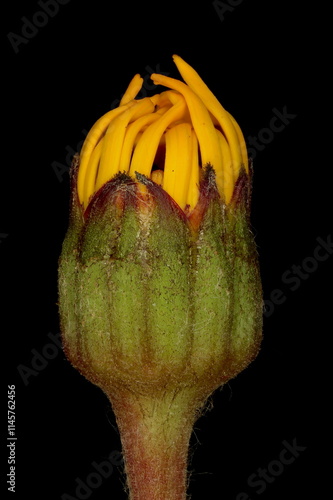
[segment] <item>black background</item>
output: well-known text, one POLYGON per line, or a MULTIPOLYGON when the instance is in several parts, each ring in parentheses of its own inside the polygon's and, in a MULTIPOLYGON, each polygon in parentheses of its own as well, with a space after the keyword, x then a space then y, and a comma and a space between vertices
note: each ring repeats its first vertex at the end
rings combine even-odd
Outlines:
MULTIPOLYGON (((332 255, 300 282, 294 291, 281 275, 314 254, 320 236, 325 241, 332 234, 329 173, 331 169, 330 140, 324 134, 327 99, 325 89, 327 58, 323 52, 326 13, 321 8, 302 2, 255 1, 244 0, 220 18, 212 2, 120 2, 118 6, 111 2, 70 0, 25 44, 19 44, 17 54, 6 35, 11 32, 21 36, 24 15, 29 21, 41 9, 37 1, 13 2, 6 6, 7 13, 3 33, 5 69, 2 98, 3 109, 0 242, 2 307, 2 366, 6 367, 1 399, 6 403, 7 385, 16 384, 16 498, 60 499, 64 492, 75 497, 76 477, 85 480, 93 470, 92 463, 101 461, 121 447, 112 411, 104 394, 72 369, 59 348, 53 348, 46 367, 28 377, 26 385, 18 371, 19 364, 31 368, 34 353, 42 354, 51 342, 47 334, 60 332, 57 308, 57 262, 68 221, 69 181, 67 172, 56 176, 54 161, 68 167, 68 152, 75 150, 92 124, 120 98, 133 75, 138 72, 144 77, 153 69, 179 77, 171 57, 176 52, 191 64, 239 123, 247 139, 269 126, 275 109, 297 115, 255 155, 252 212, 252 225, 259 251, 265 301, 278 288, 286 300, 265 313, 264 339, 259 356, 250 367, 213 396, 213 409, 198 421, 192 443, 192 479, 189 491, 193 500, 207 498, 235 500, 240 492, 247 492, 251 500, 293 499, 306 497, 325 498, 331 493, 328 454, 332 448, 328 423, 331 314, 330 272, 332 268, 332 255), (278 458, 285 441, 307 447, 261 494, 247 483, 249 476, 278 458)), ((91 493, 90 499, 125 499, 121 472, 116 467, 112 475, 91 493)), ((6 410, 2 422, 2 446, 6 448, 6 410)))

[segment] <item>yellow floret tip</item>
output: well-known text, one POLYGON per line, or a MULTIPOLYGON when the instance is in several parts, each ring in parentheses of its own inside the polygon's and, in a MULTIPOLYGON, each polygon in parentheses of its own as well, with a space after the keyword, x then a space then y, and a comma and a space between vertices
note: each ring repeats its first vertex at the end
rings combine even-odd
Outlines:
POLYGON ((249 169, 246 145, 241 129, 234 118, 226 111, 195 70, 178 55, 174 55, 173 59, 184 81, 177 80, 161 74, 152 74, 151 79, 157 85, 162 85, 170 89, 143 99, 135 99, 143 84, 143 78, 138 74, 134 76, 120 102, 119 107, 108 112, 97 121, 88 134, 81 151, 77 185, 79 200, 85 209, 96 192, 119 172, 124 172, 136 179, 135 171, 145 175, 161 186, 175 201, 181 209, 190 213, 198 203, 200 176, 203 166, 210 164, 215 170, 218 191, 226 204, 230 202, 237 178, 242 167, 248 173, 249 169))

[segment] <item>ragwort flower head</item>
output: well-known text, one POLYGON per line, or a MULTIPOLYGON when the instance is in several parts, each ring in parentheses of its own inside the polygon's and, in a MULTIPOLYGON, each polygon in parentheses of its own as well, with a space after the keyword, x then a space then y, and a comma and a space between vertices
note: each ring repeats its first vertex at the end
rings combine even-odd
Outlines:
POLYGON ((109 397, 117 418, 122 440, 131 499, 185 499, 187 447, 193 424, 208 397, 213 391, 243 370, 257 355, 261 339, 262 319, 262 295, 256 247, 249 223, 251 176, 243 134, 234 118, 225 110, 192 67, 177 55, 173 58, 184 82, 159 74, 151 74, 153 82, 168 89, 149 97, 136 99, 144 80, 136 74, 117 108, 108 112, 97 121, 87 136, 80 155, 74 159, 72 170, 72 197, 70 223, 59 264, 59 300, 62 336, 67 357, 81 373, 104 390, 109 397))

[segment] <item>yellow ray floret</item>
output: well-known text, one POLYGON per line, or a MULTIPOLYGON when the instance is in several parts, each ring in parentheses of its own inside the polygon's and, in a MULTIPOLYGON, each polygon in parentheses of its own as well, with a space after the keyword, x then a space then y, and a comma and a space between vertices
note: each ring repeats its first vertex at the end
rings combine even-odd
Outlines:
POLYGON ((166 145, 166 153, 164 170, 163 187, 182 209, 184 210, 187 204, 187 198, 192 165, 192 126, 188 123, 179 123, 167 131, 165 135, 166 145))
MULTIPOLYGON (((231 155, 236 176, 238 175, 241 163, 242 163, 242 157, 239 138, 241 138, 241 143, 245 143, 243 136, 239 137, 234 125, 236 122, 232 119, 230 114, 226 111, 195 70, 180 57, 174 54, 173 59, 178 69, 184 80, 193 91, 199 95, 207 108, 218 121, 227 140, 231 151, 231 155)), ((248 164, 246 163, 245 168, 248 172, 248 164)))
POLYGON ((148 97, 139 101, 137 101, 131 108, 127 109, 113 120, 110 124, 105 134, 103 148, 101 154, 100 164, 95 189, 97 190, 115 175, 119 170, 119 166, 123 144, 127 128, 130 122, 135 122, 135 120, 154 110, 154 104, 148 97))
POLYGON ((151 78, 156 85, 161 85, 170 89, 143 99, 135 99, 142 86, 143 80, 138 74, 134 76, 122 98, 119 107, 108 112, 97 121, 88 134, 80 155, 80 165, 78 175, 78 196, 85 209, 92 196, 119 172, 125 172, 136 180, 136 171, 148 177, 158 184, 173 198, 180 208, 188 213, 196 206, 199 196, 200 169, 209 163, 215 170, 217 188, 224 201, 229 204, 241 166, 248 172, 248 160, 246 147, 243 135, 237 122, 221 105, 194 69, 178 56, 174 55, 174 61, 185 82, 180 81, 160 74, 152 74, 151 78))
MULTIPOLYGON (((222 161, 220 147, 214 126, 208 111, 199 97, 186 85, 182 82, 166 76, 157 74, 152 74, 151 77, 154 83, 169 87, 179 92, 184 98, 191 118, 192 124, 198 139, 201 155, 203 165, 210 163, 218 173, 222 168, 222 161)), ((224 186, 217 186, 222 190, 224 186)))
POLYGON ((150 175, 157 149, 163 134, 168 127, 174 122, 181 119, 184 115, 186 107, 186 104, 182 96, 169 92, 169 98, 173 105, 171 108, 154 123, 149 126, 142 135, 134 151, 130 167, 129 174, 134 177, 136 171, 141 173, 149 177, 150 175))
MULTIPOLYGON (((123 112, 124 107, 121 107, 113 109, 104 115, 97 121, 89 132, 86 138, 81 151, 80 156, 80 166, 78 174, 78 191, 79 199, 83 201, 84 193, 84 184, 90 157, 94 149, 100 140, 103 136, 111 120, 123 112)), ((131 107, 136 103, 132 101, 126 106, 129 108, 131 107)))
POLYGON ((119 106, 125 105, 134 99, 140 91, 142 87, 143 82, 143 78, 138 74, 136 74, 131 81, 120 102, 119 106))

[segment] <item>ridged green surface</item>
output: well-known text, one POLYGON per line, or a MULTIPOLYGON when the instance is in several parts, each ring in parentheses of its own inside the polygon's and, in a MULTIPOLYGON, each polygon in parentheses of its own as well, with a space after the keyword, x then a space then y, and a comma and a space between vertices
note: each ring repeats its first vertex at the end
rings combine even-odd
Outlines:
POLYGON ((229 231, 233 236, 231 251, 232 255, 232 262, 234 289, 234 304, 232 318, 232 325, 230 333, 231 345, 230 349, 231 361, 237 371, 241 371, 256 355, 260 345, 262 329, 262 314, 263 308, 261 284, 257 262, 257 253, 245 214, 240 216, 242 209, 238 208, 237 210, 232 210, 229 216, 229 231))
POLYGON ((195 371, 200 377, 209 372, 211 377, 219 377, 227 369, 222 360, 227 360, 230 342, 230 332, 233 310, 233 274, 227 254, 223 236, 225 231, 225 215, 215 191, 207 193, 210 200, 194 243, 194 257, 192 267, 193 324, 193 343, 191 361, 195 371))
POLYGON ((201 189, 204 209, 199 227, 193 230, 182 212, 162 189, 143 177, 139 179, 145 186, 149 198, 141 196, 137 184, 127 176, 119 175, 97 193, 83 221, 77 206, 73 202, 72 221, 65 240, 59 266, 59 298, 62 332, 66 354, 73 364, 89 379, 110 392, 111 387, 124 387, 144 393, 167 385, 192 386, 196 384, 209 392, 240 372, 256 356, 261 336, 261 288, 255 246, 249 227, 246 206, 247 189, 240 189, 233 203, 227 209, 218 197, 211 171, 207 170, 201 189))

